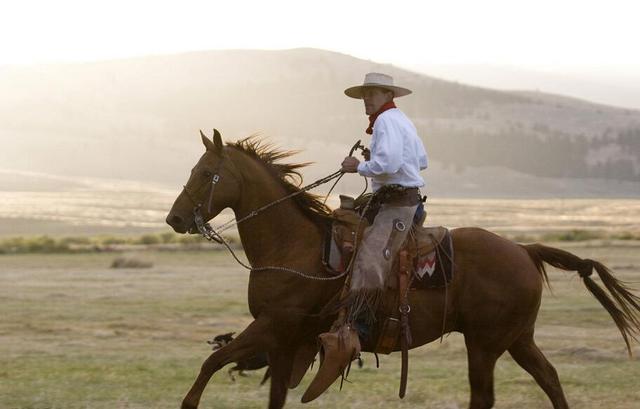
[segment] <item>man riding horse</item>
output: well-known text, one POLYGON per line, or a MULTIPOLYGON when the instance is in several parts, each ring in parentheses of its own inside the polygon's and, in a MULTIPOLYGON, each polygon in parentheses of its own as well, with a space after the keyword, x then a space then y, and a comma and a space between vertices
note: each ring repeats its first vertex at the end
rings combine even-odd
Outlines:
POLYGON ((419 171, 426 169, 428 163, 426 151, 413 123, 394 103, 394 98, 411 94, 409 89, 395 86, 391 76, 378 73, 367 73, 363 85, 351 87, 344 91, 347 96, 363 100, 370 123, 365 133, 372 135, 370 149, 364 150, 365 161, 361 162, 353 156, 346 157, 342 163, 342 172, 356 173, 371 178, 374 195, 379 209, 371 225, 366 228, 354 260, 346 302, 346 310, 341 313, 329 333, 322 334, 320 338, 325 346, 325 363, 335 368, 326 379, 320 379, 309 388, 320 392, 360 351, 360 340, 368 337, 371 325, 375 322, 375 313, 389 279, 396 255, 407 236, 421 201, 419 188, 426 185, 419 171))
POLYGON ((375 353, 379 348, 373 339, 387 339, 384 323, 400 317, 400 334, 384 345, 386 351, 402 351, 401 398, 406 387, 406 352, 456 331, 463 334, 467 351, 471 409, 487 409, 494 406, 494 372, 496 361, 506 352, 535 379, 556 409, 569 408, 557 372, 534 341, 534 332, 544 284, 549 282, 544 263, 565 270, 576 271, 588 290, 612 317, 629 351, 640 332, 640 299, 602 263, 540 244, 518 244, 481 228, 463 227, 450 230, 450 262, 455 265, 455 274, 445 286, 423 287, 409 292, 405 285, 409 274, 420 275, 403 247, 395 263, 397 244, 403 241, 419 202, 417 188, 424 184, 418 172, 427 165, 426 154, 411 122, 398 110, 389 106, 393 99, 410 91, 393 85, 391 77, 368 73, 363 85, 345 90, 348 96, 364 99, 371 122, 372 141, 370 155, 364 163, 346 158, 342 170, 370 176, 374 181, 375 198, 382 196, 384 204, 356 253, 353 276, 328 270, 323 255, 335 218, 321 201, 306 190, 339 176, 340 171, 302 188, 290 182, 302 165, 277 162, 291 153, 275 150, 252 138, 224 144, 218 130, 211 139, 200 133, 206 150, 192 170, 188 180, 167 216, 167 222, 179 233, 200 231, 207 237, 222 237, 207 223, 228 207, 233 210, 250 272, 247 301, 253 320, 232 342, 212 353, 203 363, 194 382, 182 401, 182 409, 196 409, 211 375, 228 364, 267 352, 271 374, 269 409, 283 408, 289 389, 297 387, 317 355, 320 335, 321 366, 301 400, 307 402, 316 398, 338 377, 361 349, 356 327, 362 330, 362 351, 375 353), (398 264, 398 292, 387 289, 387 270, 391 263, 398 264), (367 321, 372 322, 377 296, 384 291, 378 316, 393 312, 370 327, 371 335, 366 337, 367 321), (336 299, 340 294, 348 310, 335 311, 336 299), (385 247, 375 249, 376 235, 388 240, 385 247), (330 340, 342 361, 327 353, 330 340), (595 271, 598 281, 590 277, 595 271))

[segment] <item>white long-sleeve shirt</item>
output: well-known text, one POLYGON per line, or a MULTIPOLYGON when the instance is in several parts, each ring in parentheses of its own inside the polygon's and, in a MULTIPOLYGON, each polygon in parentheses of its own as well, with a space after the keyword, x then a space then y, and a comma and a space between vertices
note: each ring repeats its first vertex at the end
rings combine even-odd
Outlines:
POLYGON ((425 181, 420 175, 420 171, 428 167, 428 158, 423 144, 417 133, 415 126, 407 116, 396 107, 382 112, 377 118, 374 124, 372 138, 370 146, 371 155, 369 161, 362 162, 357 166, 358 173, 372 179, 372 188, 374 192, 384 185, 395 184, 407 187, 421 187, 425 185, 425 181))

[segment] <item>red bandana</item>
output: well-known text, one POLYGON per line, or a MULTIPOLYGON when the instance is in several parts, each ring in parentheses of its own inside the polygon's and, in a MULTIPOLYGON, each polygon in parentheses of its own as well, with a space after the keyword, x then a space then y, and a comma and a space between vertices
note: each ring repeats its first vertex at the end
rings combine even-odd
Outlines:
POLYGON ((369 116, 369 125, 367 129, 366 128, 366 133, 371 135, 373 132, 373 126, 378 116, 385 111, 393 108, 397 108, 392 99, 392 101, 386 103, 375 113, 369 116))

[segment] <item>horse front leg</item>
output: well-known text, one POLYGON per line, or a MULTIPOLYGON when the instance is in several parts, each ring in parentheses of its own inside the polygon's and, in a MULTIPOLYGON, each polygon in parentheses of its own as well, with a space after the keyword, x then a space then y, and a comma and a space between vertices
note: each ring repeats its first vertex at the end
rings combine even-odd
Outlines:
POLYGON ((254 321, 231 342, 213 353, 205 360, 197 377, 193 385, 183 400, 181 409, 196 409, 198 405, 205 387, 213 374, 220 369, 229 363, 250 358, 263 351, 272 349, 275 344, 272 328, 271 321, 268 317, 260 316, 254 321))
POLYGON ((269 403, 268 408, 271 409, 281 409, 285 404, 292 372, 294 357, 293 353, 290 351, 285 351, 281 349, 271 350, 269 354, 269 369, 271 378, 269 403))

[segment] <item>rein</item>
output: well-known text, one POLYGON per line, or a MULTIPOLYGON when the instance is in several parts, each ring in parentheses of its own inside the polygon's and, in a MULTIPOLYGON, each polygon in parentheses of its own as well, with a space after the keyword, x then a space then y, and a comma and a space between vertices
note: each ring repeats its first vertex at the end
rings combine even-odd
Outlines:
POLYGON ((292 273, 304 278, 319 281, 327 281, 336 280, 341 278, 348 274, 348 270, 338 275, 329 277, 321 277, 313 275, 290 268, 277 266, 271 266, 253 267, 240 260, 226 240, 207 223, 203 219, 199 211, 194 211, 195 217, 195 222, 197 227, 200 232, 207 240, 216 242, 224 245, 238 263, 247 270, 252 271, 278 270, 292 273))
MULTIPOLYGON (((209 223, 205 222, 200 212, 198 206, 194 210, 194 221, 198 230, 205 239, 219 243, 224 245, 234 258, 241 266, 250 271, 278 270, 293 273, 303 278, 320 281, 328 281, 340 279, 346 275, 350 274, 352 265, 355 257, 352 257, 348 266, 343 272, 335 276, 327 277, 319 277, 287 267, 273 266, 253 267, 240 260, 228 243, 220 233, 212 228, 209 223)), ((245 220, 256 215, 261 211, 293 196, 289 195, 252 212, 250 215, 235 222, 236 225, 245 220)), ((364 208, 363 215, 360 220, 361 222, 373 199, 373 194, 368 200, 364 208)), ((356 231, 354 253, 357 248, 357 241, 360 224, 359 223, 356 231)), ((332 174, 320 180, 328 179, 324 183, 325 183, 336 177, 332 174)), ((299 194, 299 191, 294 194, 299 194)), ((313 183, 315 184, 319 182, 319 181, 313 183)), ((312 187, 306 187, 309 189, 312 187)))
MULTIPOLYGON (((330 181, 336 178, 340 178, 344 173, 340 170, 339 170, 308 185, 303 187, 299 190, 265 205, 257 209, 250 212, 250 213, 238 220, 234 218, 216 228, 217 232, 220 233, 243 222, 276 205, 280 203, 296 196, 330 181)), ((216 173, 213 177, 218 176, 218 182, 220 178, 216 173)), ((209 196, 212 197, 212 192, 209 196)), ((214 184, 211 191, 213 191, 214 184)))
MULTIPOLYGON (((253 267, 240 260, 228 243, 220 233, 243 222, 276 205, 337 178, 331 189, 332 190, 345 173, 341 169, 335 172, 301 188, 297 191, 267 204, 250 212, 250 213, 238 220, 234 218, 214 229, 209 223, 205 221, 200 211, 202 207, 202 203, 194 200, 193 195, 189 191, 186 185, 182 186, 185 193, 195 206, 193 211, 194 215, 194 221, 199 232, 206 239, 224 245, 238 263, 247 270, 253 271, 278 270, 293 273, 303 278, 320 281, 328 281, 340 279, 350 273, 350 268, 345 269, 345 271, 336 276, 324 277, 317 276, 286 267, 276 266, 271 266, 253 267)), ((217 184, 220 180, 220 171, 224 157, 223 155, 211 178, 211 187, 208 198, 208 212, 211 213, 211 209, 214 191, 217 184)), ((359 140, 351 149, 349 156, 352 155, 355 149, 364 149, 359 140)), ((370 197, 366 207, 368 208, 371 201, 370 197)), ((352 259, 349 267, 351 267, 352 259)))
MULTIPOLYGON (((224 245, 238 263, 247 270, 253 271, 278 270, 293 273, 307 279, 322 281, 336 280, 345 276, 348 272, 346 271, 336 276, 326 277, 320 277, 286 267, 272 266, 253 267, 241 261, 235 253, 228 243, 220 233, 249 219, 256 216, 263 211, 300 194, 330 181, 343 175, 343 171, 337 171, 329 175, 301 188, 300 190, 269 203, 251 212, 244 217, 238 220, 233 219, 215 229, 205 221, 200 211, 202 204, 195 202, 185 186, 184 189, 188 196, 192 201, 196 205, 194 209, 194 221, 198 230, 205 239, 219 243, 224 245)), ((212 183, 209 198, 209 210, 210 208, 213 195, 213 191, 220 178, 219 174, 215 173, 212 177, 212 183)))

